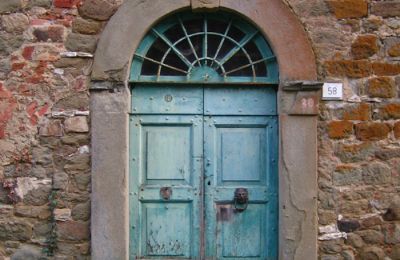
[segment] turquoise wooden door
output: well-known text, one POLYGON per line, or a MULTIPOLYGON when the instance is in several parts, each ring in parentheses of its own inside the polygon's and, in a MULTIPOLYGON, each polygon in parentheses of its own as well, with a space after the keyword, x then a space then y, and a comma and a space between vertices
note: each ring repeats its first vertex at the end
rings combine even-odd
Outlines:
POLYGON ((276 108, 276 92, 273 88, 225 86, 204 87, 198 84, 190 87, 163 85, 137 85, 133 90, 130 141, 131 152, 130 175, 130 259, 277 259, 277 160, 278 142, 276 108), (245 202, 235 199, 235 192, 239 189, 247 192, 248 200, 245 202))
POLYGON ((205 201, 205 228, 206 232, 205 259, 277 259, 277 158, 278 144, 275 90, 270 88, 246 88, 225 87, 221 88, 206 88, 204 94, 204 117, 205 201), (241 204, 237 203, 234 198, 238 188, 248 193, 248 202, 241 204))

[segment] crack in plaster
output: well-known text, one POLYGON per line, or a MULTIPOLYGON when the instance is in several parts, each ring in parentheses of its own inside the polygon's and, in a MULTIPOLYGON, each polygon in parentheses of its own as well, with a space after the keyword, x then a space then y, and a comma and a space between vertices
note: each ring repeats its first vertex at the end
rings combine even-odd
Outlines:
MULTIPOLYGON (((301 214, 301 217, 297 217, 297 225, 296 232, 294 232, 296 237, 294 238, 290 238, 286 237, 285 239, 291 241, 287 241, 295 248, 292 250, 288 249, 291 251, 291 255, 296 259, 297 252, 299 247, 302 240, 303 228, 303 223, 306 217, 306 210, 302 209, 299 208, 294 201, 295 194, 293 194, 291 174, 291 170, 286 161, 285 154, 284 145, 281 146, 282 154, 282 162, 284 167, 287 174, 285 176, 289 189, 289 201, 291 206, 297 211, 301 214), (298 231, 301 230, 301 232, 298 231)), ((281 132, 281 136, 283 136, 282 134, 281 132)))

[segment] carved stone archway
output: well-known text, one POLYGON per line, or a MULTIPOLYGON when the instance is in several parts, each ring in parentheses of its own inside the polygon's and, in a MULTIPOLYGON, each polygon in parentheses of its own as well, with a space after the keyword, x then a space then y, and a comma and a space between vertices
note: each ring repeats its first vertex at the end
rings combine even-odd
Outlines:
POLYGON ((156 0, 126 0, 108 23, 101 36, 95 55, 92 76, 91 99, 92 127, 92 255, 93 259, 128 259, 129 247, 129 195, 128 185, 129 153, 128 140, 129 136, 128 117, 131 101, 128 83, 129 69, 134 52, 148 30, 157 22, 168 14, 190 8, 209 9, 222 9, 239 14, 256 25, 268 40, 278 60, 280 76, 279 99, 280 137, 280 172, 279 251, 280 259, 317 259, 317 216, 316 212, 317 188, 317 128, 318 84, 310 83, 316 80, 317 74, 314 56, 310 43, 304 30, 295 16, 281 0, 156 0))

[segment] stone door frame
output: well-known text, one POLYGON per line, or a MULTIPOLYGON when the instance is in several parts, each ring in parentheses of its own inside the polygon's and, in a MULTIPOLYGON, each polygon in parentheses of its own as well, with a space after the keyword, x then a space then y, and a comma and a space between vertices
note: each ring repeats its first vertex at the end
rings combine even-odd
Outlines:
POLYGON ((106 26, 102 34, 95 55, 92 74, 91 96, 92 148, 92 200, 91 235, 93 259, 129 259, 129 155, 129 113, 131 100, 128 81, 131 61, 137 47, 148 30, 162 18, 172 13, 191 8, 202 10, 221 9, 239 14, 256 25, 271 45, 279 64, 280 82, 278 93, 279 133, 280 138, 279 185, 279 259, 317 259, 317 121, 319 90, 319 84, 314 84, 317 77, 317 68, 311 45, 304 29, 290 9, 280 0, 150 0, 125 0, 106 26))

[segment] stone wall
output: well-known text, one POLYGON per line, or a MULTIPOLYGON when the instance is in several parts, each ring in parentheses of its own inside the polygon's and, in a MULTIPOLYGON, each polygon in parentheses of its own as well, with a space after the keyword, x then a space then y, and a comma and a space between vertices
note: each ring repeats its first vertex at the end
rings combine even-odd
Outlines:
MULTIPOLYGON (((90 257, 90 137, 89 87, 92 59, 101 30, 123 0, 0 0, 1 25, 0 41, 0 257, 16 259, 39 259, 40 256, 59 259, 85 259, 90 257)), ((400 198, 395 196, 399 194, 400 174, 400 101, 399 97, 400 75, 400 1, 331 0, 287 0, 287 4, 302 22, 314 48, 321 81, 338 81, 344 83, 344 101, 321 102, 319 122, 319 173, 319 254, 321 259, 400 259, 400 198)))
POLYGON ((87 259, 90 255, 90 135, 89 124, 90 120, 88 86, 89 86, 93 53, 96 47, 98 35, 103 26, 102 20, 107 19, 113 11, 109 6, 98 6, 105 10, 98 16, 92 14, 93 10, 83 4, 78 12, 76 0, 0 0, 0 9, 0 170, 0 259, 37 259, 41 256, 53 256, 57 259, 87 259))
POLYGON ((330 0, 326 1, 314 0, 302 1, 290 0, 289 4, 304 24, 313 45, 319 68, 319 76, 322 81, 344 82, 344 101, 321 102, 320 108, 319 125, 318 177, 319 191, 318 215, 320 228, 319 241, 319 254, 321 259, 400 259, 400 185, 400 98, 399 94, 400 80, 400 1, 330 0))

